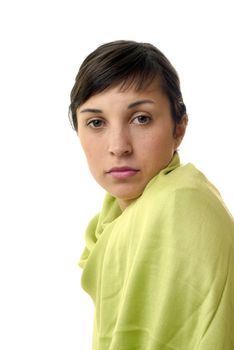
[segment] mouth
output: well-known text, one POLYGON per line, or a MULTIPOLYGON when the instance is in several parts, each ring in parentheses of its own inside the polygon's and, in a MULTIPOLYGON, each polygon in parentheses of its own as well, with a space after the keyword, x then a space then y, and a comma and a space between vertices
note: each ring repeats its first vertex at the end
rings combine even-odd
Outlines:
POLYGON ((125 178, 131 177, 135 175, 139 172, 139 169, 136 169, 128 167, 115 167, 106 172, 111 176, 116 179, 127 179, 125 178))

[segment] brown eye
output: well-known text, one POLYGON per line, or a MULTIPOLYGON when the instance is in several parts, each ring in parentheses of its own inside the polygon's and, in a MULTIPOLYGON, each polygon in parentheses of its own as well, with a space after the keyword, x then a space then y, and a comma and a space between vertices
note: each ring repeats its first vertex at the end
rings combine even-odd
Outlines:
POLYGON ((148 124, 151 120, 152 119, 148 116, 142 115, 137 116, 135 119, 134 117, 133 123, 136 124, 143 125, 148 124))
POLYGON ((99 128, 103 126, 104 122, 102 120, 98 119, 95 119, 90 121, 86 124, 92 128, 99 128))

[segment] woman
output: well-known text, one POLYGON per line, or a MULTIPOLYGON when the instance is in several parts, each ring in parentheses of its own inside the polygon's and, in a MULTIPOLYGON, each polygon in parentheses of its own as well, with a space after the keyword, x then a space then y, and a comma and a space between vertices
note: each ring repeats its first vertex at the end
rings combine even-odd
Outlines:
POLYGON ((97 181, 107 192, 101 212, 89 224, 86 233, 86 246, 79 264, 83 268, 82 285, 95 302, 95 313, 93 349, 106 350, 165 350, 170 349, 229 350, 234 349, 234 231, 233 221, 218 192, 202 173, 191 164, 181 166, 177 150, 184 136, 188 120, 177 73, 168 60, 159 50, 150 44, 127 41, 115 41, 99 47, 86 58, 81 66, 71 93, 70 113, 73 125, 78 134, 92 174, 97 181))

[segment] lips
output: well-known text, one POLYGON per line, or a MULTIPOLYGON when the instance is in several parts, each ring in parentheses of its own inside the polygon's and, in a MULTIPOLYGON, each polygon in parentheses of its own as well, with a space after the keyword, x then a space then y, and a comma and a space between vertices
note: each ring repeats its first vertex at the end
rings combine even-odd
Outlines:
POLYGON ((111 168, 107 173, 108 174, 114 178, 117 179, 125 179, 129 177, 131 177, 137 174, 139 171, 140 170, 128 167, 113 167, 115 168, 111 168))

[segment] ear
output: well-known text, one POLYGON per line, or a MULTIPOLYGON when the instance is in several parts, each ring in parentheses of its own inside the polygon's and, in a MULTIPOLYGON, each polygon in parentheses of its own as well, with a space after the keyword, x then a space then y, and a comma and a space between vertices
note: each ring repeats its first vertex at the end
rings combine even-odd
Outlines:
POLYGON ((178 123, 176 123, 174 131, 175 145, 175 151, 178 148, 182 141, 186 131, 186 129, 188 122, 188 117, 186 113, 182 118, 180 122, 178 123))

